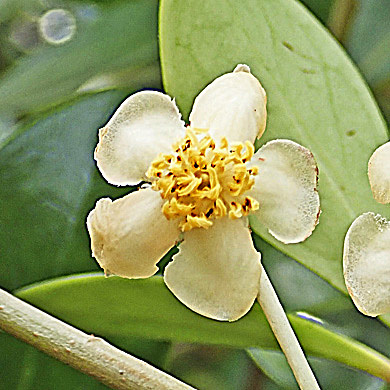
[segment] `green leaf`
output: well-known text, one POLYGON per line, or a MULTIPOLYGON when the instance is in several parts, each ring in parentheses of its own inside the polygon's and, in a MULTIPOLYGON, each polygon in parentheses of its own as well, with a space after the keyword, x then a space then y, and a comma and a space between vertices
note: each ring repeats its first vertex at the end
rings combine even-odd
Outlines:
MULTIPOLYGON (((81 275, 47 282, 21 290, 16 294, 21 298, 65 321, 88 332, 105 337, 142 337, 154 340, 224 345, 239 348, 258 347, 268 349, 279 349, 265 317, 258 305, 254 305, 250 313, 240 320, 232 323, 220 322, 200 316, 189 310, 176 299, 165 286, 161 277, 155 277, 144 280, 127 280, 116 277, 105 278, 101 275, 81 275)), ((289 315, 290 321, 307 354, 334 360, 358 368, 376 376, 389 378, 390 360, 372 349, 345 336, 333 332, 318 324, 295 315, 289 315)))
POLYGON ((86 215, 94 206, 96 199, 106 195, 117 196, 129 191, 129 188, 119 190, 107 184, 100 175, 93 160, 93 152, 97 142, 97 129, 103 125, 123 98, 125 94, 118 92, 106 92, 80 100, 67 107, 44 118, 31 127, 25 128, 0 143, 0 242, 4 243, 1 250, 0 273, 0 285, 4 288, 13 289, 32 282, 55 276, 78 272, 99 269, 90 255, 89 240, 85 224, 86 215))
MULTIPOLYGON (((148 85, 159 87, 160 83, 156 34, 157 26, 157 0, 134 0, 117 2, 110 4, 96 4, 92 2, 68 2, 65 8, 73 14, 76 20, 76 32, 73 38, 65 44, 54 46, 42 41, 37 48, 20 59, 0 78, 0 115, 19 117, 28 113, 43 109, 67 100, 83 90, 103 89, 115 86, 124 86, 133 89, 148 85)), ((42 5, 37 6, 36 14, 42 13, 42 5)), ((23 2, 26 12, 31 5, 23 2)))
POLYGON ((253 235, 256 248, 262 253, 262 262, 269 276, 281 302, 286 312, 299 312, 303 315, 317 317, 324 321, 324 327, 334 332, 346 335, 371 347, 384 354, 389 356, 390 346, 390 329, 386 327, 376 319, 362 315, 356 308, 349 297, 334 288, 317 275, 263 241, 258 236, 253 235))
POLYGON ((322 22, 325 22, 328 18, 330 11, 331 8, 334 2, 334 0, 302 0, 302 3, 306 5, 322 22))
POLYGON ((96 380, 73 369, 28 345, 6 334, 0 334, 0 348, 2 352, 0 355, 0 379, 0 389, 19 390, 53 389, 60 390, 78 389, 87 390, 103 390, 108 388, 96 380))
MULTIPOLYGON (((9 335, 0 333, 0 350, 3 352, 0 355, 0 379, 0 389, 21 390, 52 389, 61 390, 78 389, 82 390, 109 389, 105 385, 90 377, 41 352, 33 347, 18 340, 9 335)), ((124 350, 131 351, 132 355, 139 357, 148 362, 156 366, 162 366, 165 360, 170 347, 169 343, 150 340, 131 338, 127 337, 125 341, 119 338, 111 338, 110 343, 115 345, 124 350)))
MULTIPOLYGON (((371 376, 338 363, 319 358, 308 357, 309 362, 311 366, 316 373, 321 388, 328 390, 332 389, 355 390, 385 390, 385 383, 377 378, 371 376)), ((257 365, 271 378, 284 389, 295 390, 299 389, 291 370, 284 355, 280 352, 255 349, 251 349, 249 353, 257 365)))
POLYGON ((390 17, 390 3, 386 0, 368 1, 360 0, 354 17, 350 23, 350 26, 345 43, 346 48, 359 67, 372 88, 375 96, 389 123, 390 121, 390 53, 389 49, 390 31, 390 26, 388 22, 390 17))
POLYGON ((167 92, 174 97, 185 116, 189 113, 193 99, 205 86, 218 76, 233 69, 239 63, 247 63, 266 89, 268 97, 268 117, 267 130, 260 143, 277 138, 291 139, 311 149, 318 163, 320 173, 319 188, 323 212, 314 234, 305 243, 286 246, 275 240, 256 219, 252 218, 251 223, 253 230, 278 249, 297 260, 341 290, 345 291, 342 273, 342 252, 344 236, 349 226, 358 215, 368 210, 385 213, 386 208, 377 204, 372 197, 366 173, 368 159, 375 148, 386 141, 388 137, 383 120, 363 80, 339 45, 309 12, 295 0, 246 0, 239 2, 227 2, 223 0, 204 1, 201 8, 198 1, 162 0, 160 8, 160 42, 163 79, 167 92))
POLYGON ((252 389, 251 385, 253 383, 253 374, 261 375, 259 370, 253 370, 253 363, 245 351, 235 349, 194 344, 178 344, 172 349, 173 355, 173 361, 169 362, 168 366, 164 364, 164 371, 168 371, 174 376, 189 384, 197 389, 222 390, 233 390, 252 389))

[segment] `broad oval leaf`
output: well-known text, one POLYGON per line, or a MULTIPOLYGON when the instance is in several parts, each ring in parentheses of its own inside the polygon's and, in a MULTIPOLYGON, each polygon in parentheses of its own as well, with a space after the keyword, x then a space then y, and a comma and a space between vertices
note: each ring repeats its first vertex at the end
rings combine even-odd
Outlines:
MULTIPOLYGON (((259 306, 255 305, 249 314, 238 321, 231 323, 214 321, 196 314, 189 310, 176 299, 164 285, 162 277, 158 276, 143 280, 127 280, 116 277, 105 278, 101 275, 78 275, 71 277, 46 282, 20 290, 16 295, 53 315, 87 332, 106 337, 143 337, 148 339, 222 345, 240 348, 255 347, 278 350, 277 343, 265 317, 259 306)), ((333 332, 323 326, 295 315, 289 315, 290 320, 304 349, 307 354, 337 361, 362 370, 376 376, 390 380, 390 360, 374 350, 348 337, 333 332)))
POLYGON ((233 69, 239 63, 247 63, 266 89, 268 97, 268 121, 266 131, 260 143, 277 138, 289 138, 311 149, 318 163, 320 172, 319 189, 323 212, 314 234, 305 243, 286 246, 272 238, 261 224, 252 218, 252 229, 283 252, 296 259, 341 290, 345 291, 342 273, 342 249, 345 232, 355 217, 368 210, 385 214, 385 209, 373 200, 366 173, 368 159, 376 147, 384 143, 388 138, 383 120, 369 90, 354 66, 339 45, 310 13, 299 3, 294 0, 245 0, 238 2, 227 2, 223 0, 203 1, 201 8, 198 0, 162 0, 160 7, 160 45, 163 79, 167 92, 175 98, 184 115, 188 115, 194 98, 205 86, 218 76, 233 69))
POLYGON ((0 268, 0 287, 11 289, 30 283, 52 277, 71 273, 98 269, 96 263, 90 256, 90 245, 85 223, 86 214, 94 205, 96 199, 105 196, 120 196, 130 188, 119 190, 107 184, 101 176, 93 160, 93 151, 97 142, 97 129, 103 125, 124 96, 124 92, 106 92, 93 96, 89 96, 47 116, 30 127, 25 128, 5 139, 0 145, 0 242, 2 242, 0 268))

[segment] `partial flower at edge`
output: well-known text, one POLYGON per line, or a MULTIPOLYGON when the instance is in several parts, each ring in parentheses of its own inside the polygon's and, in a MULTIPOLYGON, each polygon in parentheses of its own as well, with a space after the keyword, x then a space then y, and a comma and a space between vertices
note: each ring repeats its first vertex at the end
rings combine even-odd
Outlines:
POLYGON ((376 150, 371 157, 368 164, 368 175, 372 192, 375 200, 378 202, 383 204, 390 203, 390 142, 388 142, 376 149, 376 150))
POLYGON ((390 222, 380 216, 370 212, 360 216, 353 222, 348 231, 345 239, 343 264, 345 281, 348 290, 357 308, 364 314, 374 317, 378 315, 390 312, 390 222))

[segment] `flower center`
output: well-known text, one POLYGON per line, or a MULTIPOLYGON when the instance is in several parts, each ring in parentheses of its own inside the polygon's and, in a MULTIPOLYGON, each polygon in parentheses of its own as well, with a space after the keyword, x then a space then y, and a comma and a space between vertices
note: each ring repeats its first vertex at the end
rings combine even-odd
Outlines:
POLYGON ((259 172, 257 167, 247 168, 246 164, 252 157, 254 153, 254 147, 251 142, 235 143, 229 146, 226 138, 222 138, 218 149, 214 140, 204 130, 187 128, 186 136, 173 146, 174 154, 161 154, 152 162, 147 174, 152 182, 152 189, 161 192, 162 199, 167 199, 162 208, 163 213, 167 219, 181 218, 179 225, 182 231, 187 231, 197 227, 209 228, 213 224, 212 220, 226 215, 230 218, 235 219, 248 215, 250 211, 259 209, 259 203, 253 198, 243 194, 254 185, 254 176, 259 172), (197 134, 206 133, 201 139, 197 134))

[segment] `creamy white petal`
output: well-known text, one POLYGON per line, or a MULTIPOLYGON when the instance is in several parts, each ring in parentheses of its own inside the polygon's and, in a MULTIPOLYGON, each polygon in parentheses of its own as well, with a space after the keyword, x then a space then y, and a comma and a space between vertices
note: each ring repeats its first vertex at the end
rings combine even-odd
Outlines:
POLYGON ((256 138, 261 136, 264 132, 266 121, 266 93, 257 79, 251 74, 248 66, 244 65, 238 65, 232 73, 228 73, 221 76, 216 79, 203 90, 197 97, 194 102, 193 108, 189 118, 193 128, 197 128, 208 129, 213 138, 217 140, 225 136, 229 142, 243 142, 247 140, 254 142, 256 138))
POLYGON ((317 165, 311 152, 302 146, 290 140, 274 140, 261 147, 252 158, 250 164, 259 167, 259 172, 255 179, 255 184, 248 194, 254 197, 259 203, 259 208, 251 218, 256 218, 267 227, 272 235, 283 243, 296 243, 305 240, 312 232, 317 224, 320 211, 320 202, 318 193, 316 189, 318 172, 317 165))
POLYGON ((98 166, 103 176, 109 183, 117 185, 134 185, 145 179, 145 174, 150 164, 160 153, 170 152, 173 143, 182 138, 185 132, 184 123, 181 119, 181 115, 174 101, 167 95, 154 91, 143 91, 132 95, 123 102, 109 121, 106 126, 99 130, 99 142, 95 151, 95 157, 98 166))
POLYGON ((390 142, 388 142, 381 146, 374 152, 369 161, 368 166, 368 175, 372 192, 373 192, 374 199, 378 202, 383 204, 390 203, 390 142))
POLYGON ((179 253, 173 257, 173 261, 165 268, 164 280, 168 287, 178 299, 191 309, 204 316, 218 320, 225 320, 234 321, 241 317, 249 311, 258 293, 261 268, 260 263, 261 254, 254 249, 246 218, 234 220, 223 218, 214 222, 213 226, 208 229, 196 228, 184 234, 184 241, 179 247, 179 253))
POLYGON ((174 245, 180 234, 177 223, 173 221, 168 221, 162 213, 161 209, 163 202, 159 193, 149 188, 136 191, 120 199, 113 201, 108 198, 100 199, 96 204, 95 209, 90 212, 87 219, 87 225, 91 240, 91 246, 93 255, 107 274, 113 274, 127 278, 145 278, 154 274, 158 269, 156 265, 163 255, 174 245))
POLYGON ((345 282, 348 290, 357 308, 363 313, 372 317, 382 314, 390 312, 390 222, 380 216, 373 213, 365 213, 357 218, 350 227, 345 238, 343 263, 345 282))

